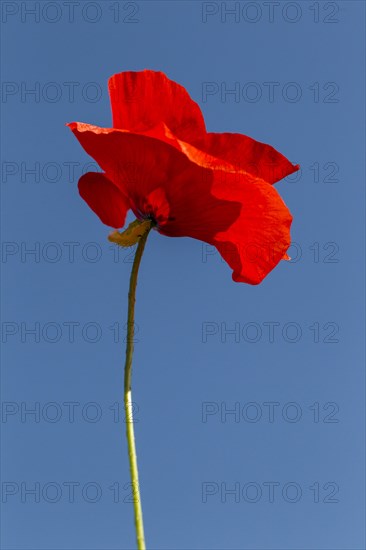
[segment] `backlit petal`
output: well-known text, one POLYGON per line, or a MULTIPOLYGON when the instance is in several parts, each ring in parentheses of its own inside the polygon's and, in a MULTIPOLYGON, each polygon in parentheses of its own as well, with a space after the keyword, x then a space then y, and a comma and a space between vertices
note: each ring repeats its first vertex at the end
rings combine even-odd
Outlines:
POLYGON ((198 143, 206 132, 204 120, 199 106, 190 97, 184 87, 166 77, 165 73, 148 70, 137 72, 125 72, 113 75, 109 80, 109 89, 113 118, 113 127, 121 129, 126 129, 136 133, 141 133, 161 123, 165 123, 177 138, 192 143, 198 143))
POLYGON ((242 170, 269 183, 273 184, 296 171, 299 169, 299 165, 294 165, 284 156, 271 146, 257 141, 247 136, 233 133, 208 133, 203 146, 204 151, 213 156, 223 160, 231 164, 238 170, 242 170))

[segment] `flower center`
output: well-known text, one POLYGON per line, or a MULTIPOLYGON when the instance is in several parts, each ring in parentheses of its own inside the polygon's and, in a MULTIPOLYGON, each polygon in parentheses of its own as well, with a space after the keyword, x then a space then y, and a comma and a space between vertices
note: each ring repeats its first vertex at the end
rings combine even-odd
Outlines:
POLYGON ((170 207, 165 193, 163 189, 159 187, 150 192, 146 197, 139 201, 139 205, 134 212, 137 217, 142 220, 149 220, 153 226, 159 228, 165 225, 169 220, 170 207))

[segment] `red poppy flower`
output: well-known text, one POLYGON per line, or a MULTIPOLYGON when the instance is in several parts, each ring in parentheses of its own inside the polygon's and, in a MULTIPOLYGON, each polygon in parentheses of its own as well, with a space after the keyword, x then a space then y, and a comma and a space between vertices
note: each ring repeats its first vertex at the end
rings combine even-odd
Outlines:
POLYGON ((285 257, 290 241, 291 214, 272 184, 299 169, 272 147, 240 134, 226 133, 208 133, 199 107, 190 97, 183 87, 167 78, 163 73, 146 70, 141 72, 126 72, 112 76, 108 82, 113 116, 113 128, 103 128, 83 123, 68 124, 86 152, 94 158, 105 173, 87 173, 79 179, 80 195, 105 224, 114 228, 120 228, 124 225, 127 211, 131 209, 138 219, 153 219, 157 232, 170 237, 191 237, 214 245, 233 270, 233 281, 257 284, 285 257))

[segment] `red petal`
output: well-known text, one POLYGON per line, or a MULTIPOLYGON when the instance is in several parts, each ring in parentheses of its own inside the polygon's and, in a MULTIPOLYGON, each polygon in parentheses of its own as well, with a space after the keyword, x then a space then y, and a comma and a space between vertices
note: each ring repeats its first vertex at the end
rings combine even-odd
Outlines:
POLYGON ((223 160, 246 172, 253 176, 258 177, 269 183, 273 184, 296 171, 300 168, 299 165, 294 165, 284 156, 271 146, 257 141, 247 136, 233 133, 208 133, 202 148, 209 154, 223 160))
POLYGON ((111 227, 120 228, 124 226, 127 211, 129 207, 126 197, 123 194, 104 174, 91 172, 85 174, 80 178, 78 186, 80 195, 86 202, 89 206, 99 217, 103 223, 111 227))
POLYGON ((284 258, 291 241, 290 230, 292 216, 274 187, 262 180, 242 174, 236 174, 215 170, 211 174, 210 192, 193 194, 185 192, 183 197, 171 204, 170 217, 176 218, 159 231, 167 236, 189 236, 216 246, 221 255, 233 270, 233 281, 257 284, 284 258))
POLYGON ((238 175, 225 173, 224 182, 215 180, 212 192, 215 196, 223 199, 238 200, 242 205, 240 215, 227 230, 215 235, 213 242, 222 256, 233 269, 233 280, 237 282, 244 282, 252 284, 259 284, 279 262, 286 257, 286 252, 291 243, 290 228, 292 221, 292 217, 286 205, 274 187, 263 181, 257 179, 253 182, 249 178, 238 175))
POLYGON ((197 147, 207 154, 270 183, 274 183, 289 175, 299 169, 298 165, 294 165, 272 147, 244 135, 232 133, 206 133, 204 120, 200 108, 190 97, 184 87, 167 78, 164 73, 147 70, 138 72, 125 72, 113 75, 109 81, 109 87, 113 116, 113 124, 115 128, 130 130, 135 133, 157 133, 156 137, 170 143, 180 150, 180 143, 173 144, 167 132, 173 134, 172 138, 180 140, 197 147), (163 125, 167 127, 164 135, 163 125))
MULTIPOLYGON (((204 167, 209 156, 187 145, 185 153, 155 138, 113 129, 104 129, 74 122, 70 126, 85 149, 106 172, 109 179, 128 197, 130 204, 136 215, 145 215, 151 213, 159 220, 158 230, 163 234, 174 237, 187 236, 215 245, 223 257, 234 270, 232 279, 257 285, 277 264, 284 256, 290 244, 291 215, 277 192, 269 183, 247 173, 225 171, 204 167), (196 161, 191 161, 186 153, 196 161)), ((220 168, 220 160, 214 159, 218 164, 220 168)), ((90 206, 97 211, 94 204, 90 206)), ((109 208, 106 200, 105 208, 109 208)))
POLYGON ((206 132, 204 120, 199 106, 190 97, 184 87, 166 77, 165 73, 147 70, 138 72, 125 72, 113 75, 109 80, 109 88, 113 117, 113 127, 121 129, 126 129, 136 133, 142 133, 159 124, 165 123, 172 132, 180 139, 193 144, 198 143, 206 132))
POLYGON ((174 200, 174 196, 183 192, 180 187, 175 189, 175 178, 184 174, 186 178, 185 183, 189 186, 194 185, 195 195, 199 190, 196 180, 204 177, 189 176, 188 172, 201 170, 201 168, 190 162, 187 156, 168 144, 152 137, 136 134, 121 130, 100 128, 82 123, 70 123, 70 127, 87 153, 91 155, 106 173, 107 177, 128 197, 131 207, 137 215, 144 212, 147 197, 158 188, 163 187, 169 203, 174 200))

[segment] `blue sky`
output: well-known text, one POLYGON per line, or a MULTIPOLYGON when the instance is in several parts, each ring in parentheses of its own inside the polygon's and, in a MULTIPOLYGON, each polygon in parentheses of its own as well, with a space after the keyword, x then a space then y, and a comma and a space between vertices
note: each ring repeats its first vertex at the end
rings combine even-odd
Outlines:
POLYGON ((106 83, 111 74, 125 70, 159 69, 184 86, 202 108, 208 130, 238 132, 271 144, 303 169, 277 186, 294 216, 290 262, 283 262, 257 287, 231 282, 231 271, 211 247, 190 239, 170 239, 152 233, 142 261, 136 308, 137 336, 133 377, 137 443, 147 544, 153 550, 233 549, 238 550, 364 550, 364 150, 364 2, 117 2, 2 2, 2 132, 2 259, 3 281, 2 312, 2 549, 7 550, 133 549, 135 545, 123 416, 121 412, 125 327, 131 251, 117 250, 106 240, 108 230, 77 195, 77 180, 91 161, 63 124, 75 120, 108 127, 112 124, 106 83))

